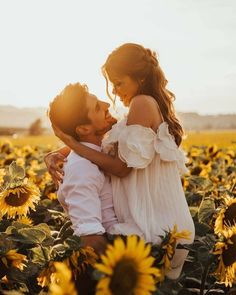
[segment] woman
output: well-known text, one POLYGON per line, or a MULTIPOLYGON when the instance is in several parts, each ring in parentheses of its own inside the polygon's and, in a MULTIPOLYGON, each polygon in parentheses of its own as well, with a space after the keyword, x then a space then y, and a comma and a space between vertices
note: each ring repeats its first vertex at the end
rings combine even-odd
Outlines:
MULTIPOLYGON (((106 172, 111 173, 114 206, 119 222, 135 222, 141 230, 146 241, 154 243, 160 243, 160 235, 164 235, 164 230, 170 230, 176 223, 179 230, 190 230, 192 239, 179 241, 183 243, 192 243, 194 236, 194 226, 185 197, 182 186, 179 172, 183 173, 187 172, 185 156, 179 148, 182 139, 183 131, 174 111, 173 104, 174 94, 166 89, 167 81, 154 52, 137 44, 128 43, 119 47, 109 55, 102 69, 106 81, 107 91, 110 98, 115 101, 110 95, 108 89, 109 80, 113 85, 113 94, 117 95, 126 107, 130 107, 127 117, 115 125, 103 141, 103 149, 107 154, 96 152, 80 144, 70 137, 55 129, 58 136, 72 149, 77 153, 93 162, 106 172), (113 157, 108 154, 117 147, 119 157, 113 157)), ((171 266, 176 269, 169 273, 170 278, 178 277, 187 254, 187 250, 177 250, 171 266)), ((118 228, 116 234, 128 234, 128 232, 120 232, 118 228)))

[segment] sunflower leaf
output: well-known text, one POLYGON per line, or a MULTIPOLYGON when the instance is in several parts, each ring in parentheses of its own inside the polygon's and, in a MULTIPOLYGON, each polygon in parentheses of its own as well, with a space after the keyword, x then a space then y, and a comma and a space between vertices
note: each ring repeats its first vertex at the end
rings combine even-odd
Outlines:
POLYGON ((0 233, 0 256, 2 256, 6 254, 7 252, 15 247, 15 245, 13 241, 9 239, 8 235, 5 233, 0 233))
POLYGON ((197 253, 198 261, 202 263, 203 264, 204 264, 208 261, 209 257, 209 251, 207 247, 203 246, 201 246, 200 248, 199 246, 197 253))
POLYGON ((25 228, 29 228, 32 226, 25 224, 21 223, 17 221, 13 221, 15 222, 12 222, 12 226, 17 229, 19 230, 20 229, 25 228))
POLYGON ((13 161, 9 166, 9 173, 12 179, 20 179, 20 180, 24 179, 25 175, 25 171, 24 168, 21 167, 17 165, 15 161, 13 161))
POLYGON ((24 241, 30 244, 38 243, 42 243, 42 241, 46 238, 46 234, 41 230, 33 228, 25 228, 21 229, 17 232, 26 240, 24 241))
POLYGON ((198 236, 204 236, 208 233, 212 231, 212 229, 209 225, 205 223, 195 222, 195 235, 198 236))
POLYGON ((31 261, 35 264, 42 266, 44 266, 47 261, 49 261, 50 257, 50 253, 49 248, 43 247, 35 247, 31 249, 30 250, 32 256, 32 260, 31 261))
POLYGON ((74 235, 69 237, 64 241, 64 243, 65 245, 72 250, 76 250, 75 251, 80 249, 81 245, 81 240, 79 236, 74 235))
POLYGON ((49 226, 45 223, 41 223, 39 224, 35 226, 34 225, 34 229, 37 229, 42 231, 48 236, 52 235, 51 234, 51 231, 49 226))
POLYGON ((20 270, 17 268, 11 267, 10 272, 9 270, 8 276, 9 280, 16 281, 20 283, 26 283, 29 278, 31 278, 38 273, 39 269, 39 266, 35 264, 34 264, 30 261, 28 261, 27 264, 27 266, 22 269, 24 270, 20 270))
POLYGON ((207 199, 203 199, 200 205, 198 213, 198 218, 199 222, 204 223, 208 223, 212 215, 215 211, 215 205, 214 200, 210 198, 205 198, 207 199))

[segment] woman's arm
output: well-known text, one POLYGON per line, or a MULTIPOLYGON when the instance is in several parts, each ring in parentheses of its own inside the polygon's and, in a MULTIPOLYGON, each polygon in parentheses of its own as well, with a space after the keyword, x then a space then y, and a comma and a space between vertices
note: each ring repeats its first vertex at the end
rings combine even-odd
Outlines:
POLYGON ((107 173, 114 175, 118 177, 124 177, 128 175, 132 169, 132 168, 126 166, 128 165, 119 159, 117 151, 115 156, 112 156, 95 150, 83 145, 71 136, 67 134, 66 134, 57 127, 56 126, 52 126, 54 130, 55 135, 61 139, 65 144, 68 147, 73 150, 82 157, 83 157, 89 160, 98 166, 107 173))
MULTIPOLYGON (((81 156, 89 160, 98 166, 103 170, 108 173, 116 176, 121 178, 127 176, 133 168, 127 167, 126 163, 121 160, 118 156, 117 148, 116 151, 116 155, 114 156, 109 155, 95 150, 83 145, 74 139, 74 138, 71 137, 66 139, 66 144, 73 150, 81 156)), ((59 137, 64 141, 64 138, 59 137)))

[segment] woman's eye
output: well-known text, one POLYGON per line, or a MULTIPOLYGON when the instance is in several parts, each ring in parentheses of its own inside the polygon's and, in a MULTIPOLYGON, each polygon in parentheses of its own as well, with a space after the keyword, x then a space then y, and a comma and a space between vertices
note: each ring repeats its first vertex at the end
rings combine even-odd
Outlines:
POLYGON ((114 83, 114 87, 120 87, 122 83, 123 82, 119 82, 115 84, 114 83))

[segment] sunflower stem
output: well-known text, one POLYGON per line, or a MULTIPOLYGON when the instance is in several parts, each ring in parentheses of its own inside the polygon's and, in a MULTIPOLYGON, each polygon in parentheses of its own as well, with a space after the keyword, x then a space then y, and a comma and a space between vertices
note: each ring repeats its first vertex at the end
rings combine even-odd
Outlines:
POLYGON ((209 290, 213 290, 212 289, 215 285, 215 283, 211 285, 205 294, 206 295, 211 291, 209 290))
POLYGON ((48 258, 45 253, 45 251, 42 245, 43 244, 39 244, 43 254, 45 261, 48 262, 48 258))
POLYGON ((210 259, 208 260, 203 272, 201 280, 200 293, 200 295, 204 295, 205 285, 209 270, 211 264, 211 260, 210 259))

